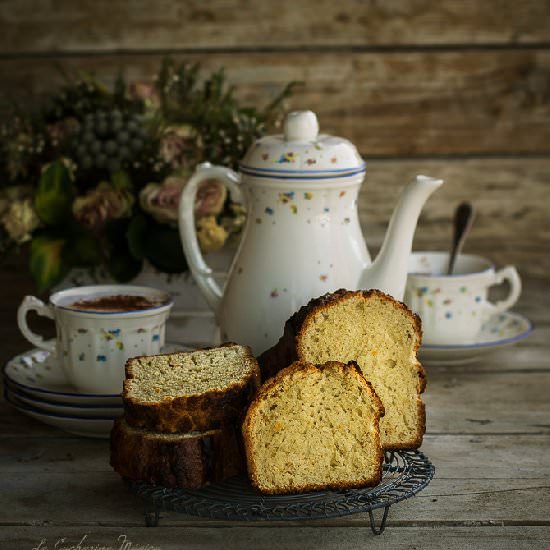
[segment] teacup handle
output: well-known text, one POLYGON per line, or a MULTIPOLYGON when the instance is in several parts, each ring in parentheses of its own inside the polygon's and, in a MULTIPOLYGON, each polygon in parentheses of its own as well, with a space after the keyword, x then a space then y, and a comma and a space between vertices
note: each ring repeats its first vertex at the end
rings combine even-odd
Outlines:
POLYGON ((33 296, 26 296, 23 300, 18 309, 17 316, 18 327, 25 338, 36 347, 43 349, 52 353, 56 352, 56 342, 47 341, 41 336, 31 331, 27 323, 27 313, 30 311, 36 311, 37 314, 51 319, 54 319, 53 307, 44 303, 39 299, 33 296))
POLYGON ((501 313, 511 308, 517 301, 521 293, 522 287, 521 280, 515 266, 506 266, 496 272, 493 284, 500 284, 508 280, 511 288, 508 297, 493 304, 488 302, 487 303, 490 315, 501 313))

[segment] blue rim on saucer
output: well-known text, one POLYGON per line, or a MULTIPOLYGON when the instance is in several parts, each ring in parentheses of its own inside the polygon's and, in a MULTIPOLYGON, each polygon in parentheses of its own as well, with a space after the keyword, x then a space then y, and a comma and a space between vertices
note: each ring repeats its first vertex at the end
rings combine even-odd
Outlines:
POLYGON ((89 405, 76 403, 68 403, 52 401, 40 397, 36 397, 30 394, 25 393, 21 386, 14 384, 6 375, 4 377, 5 388, 10 392, 20 398, 34 401, 40 404, 49 405, 64 408, 76 408, 93 410, 98 409, 115 409, 119 408, 122 412, 123 407, 121 399, 120 405, 90 404, 89 405))
POLYGON ((486 348, 490 347, 507 345, 519 342, 529 336, 533 331, 535 327, 534 323, 519 313, 512 312, 508 312, 503 314, 498 314, 501 316, 511 315, 522 320, 526 324, 526 328, 522 332, 510 337, 491 340, 489 341, 477 342, 466 344, 432 345, 434 344, 422 344, 421 350, 462 350, 486 348))
POLYGON ((47 413, 26 405, 22 405, 13 401, 8 394, 8 390, 4 387, 4 399, 18 410, 29 412, 38 416, 67 419, 70 420, 78 420, 87 422, 104 421, 113 421, 119 416, 105 416, 91 417, 59 414, 53 413, 47 413))
POLYGON ((13 380, 6 372, 7 369, 10 363, 18 357, 19 355, 9 360, 3 368, 3 376, 9 383, 31 391, 36 392, 54 395, 77 397, 111 398, 116 398, 121 396, 121 394, 98 394, 75 392, 64 392, 49 390, 33 386, 30 386, 13 380))
MULTIPOLYGON (((17 360, 21 357, 31 352, 32 350, 17 355, 8 360, 2 369, 3 378, 11 384, 28 391, 45 394, 69 397, 98 398, 120 398, 122 393, 114 394, 102 394, 78 392, 66 392, 50 390, 35 386, 31 386, 17 381, 10 377, 6 370, 12 362, 17 360)), ((174 351, 189 351, 189 349, 185 346, 171 342, 166 342, 161 351, 165 353, 167 348, 174 348, 174 351)), ((49 352, 46 352, 49 356, 49 352)))

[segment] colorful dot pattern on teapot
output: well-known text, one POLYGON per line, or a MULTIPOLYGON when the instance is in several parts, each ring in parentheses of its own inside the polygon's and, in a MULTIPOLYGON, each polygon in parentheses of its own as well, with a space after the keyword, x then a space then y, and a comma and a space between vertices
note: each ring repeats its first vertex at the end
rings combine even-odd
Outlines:
POLYGON ((280 222, 287 223, 279 216, 287 213, 296 218, 297 222, 323 229, 330 228, 333 224, 350 225, 356 217, 357 209, 356 189, 351 190, 345 189, 326 189, 314 191, 297 191, 293 189, 280 190, 263 188, 252 194, 252 199, 255 205, 252 216, 252 222, 256 225, 267 224, 273 226, 280 222))
POLYGON ((282 204, 286 204, 290 201, 294 200, 295 196, 295 192, 293 191, 289 191, 291 192, 287 192, 279 193, 279 200, 282 204))
POLYGON ((276 162, 280 164, 283 163, 295 163, 296 161, 296 157, 294 153, 292 152, 289 152, 282 154, 276 162))
MULTIPOLYGON (((280 292, 278 288, 273 288, 270 292, 269 296, 271 297, 269 298, 277 298, 280 296, 280 292)), ((282 288, 282 292, 285 293, 289 292, 287 291, 289 290, 285 287, 286 288, 282 288)))
POLYGON ((241 163, 241 170, 256 177, 271 178, 275 177, 284 178, 291 174, 293 179, 330 179, 360 175, 365 171, 365 163, 354 146, 349 140, 319 132, 319 126, 314 112, 291 113, 285 120, 282 134, 261 137, 249 148, 241 163))
MULTIPOLYGON (((309 168, 313 169, 323 162, 323 155, 319 153, 325 151, 321 142, 313 142, 309 150, 304 150, 300 153, 290 150, 274 156, 267 152, 262 152, 257 158, 261 159, 263 169, 273 165, 296 164, 302 160, 305 169, 309 168)), ((340 158, 336 155, 331 155, 326 162, 333 166, 338 165, 340 158)))

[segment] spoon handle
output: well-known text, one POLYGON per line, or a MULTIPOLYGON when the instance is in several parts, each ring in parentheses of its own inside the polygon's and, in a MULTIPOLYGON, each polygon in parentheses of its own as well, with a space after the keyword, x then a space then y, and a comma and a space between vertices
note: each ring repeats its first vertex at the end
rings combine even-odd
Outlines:
POLYGON ((453 238, 447 273, 448 274, 453 274, 454 266, 457 256, 461 250, 465 239, 472 225, 474 214, 474 210, 472 204, 466 201, 459 204, 455 211, 453 225, 453 238))

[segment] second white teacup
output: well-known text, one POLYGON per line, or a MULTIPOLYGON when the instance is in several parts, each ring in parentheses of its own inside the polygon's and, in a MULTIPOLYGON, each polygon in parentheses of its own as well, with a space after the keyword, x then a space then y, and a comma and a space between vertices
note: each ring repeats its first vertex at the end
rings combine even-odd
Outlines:
POLYGON ((521 294, 521 280, 514 266, 507 266, 497 271, 489 260, 476 255, 458 255, 452 275, 446 275, 449 255, 443 252, 416 252, 411 255, 404 301, 422 319, 423 343, 429 345, 457 345, 474 343, 483 325, 491 316, 506 311, 515 304, 521 294), (492 304, 488 299, 489 288, 505 281, 510 282, 510 292, 506 299, 492 304))
POLYGON ((80 391, 97 394, 121 394, 125 371, 125 362, 130 357, 142 355, 158 354, 165 341, 165 325, 173 303, 169 294, 153 288, 127 285, 96 285, 98 286, 77 287, 54 293, 47 304, 33 296, 26 296, 18 310, 18 325, 25 338, 38 347, 56 354, 69 381, 80 391), (28 311, 34 311, 40 315, 54 319, 56 326, 56 342, 46 341, 29 329, 26 318, 28 311), (112 301, 127 299, 128 304, 124 305, 124 300, 115 307, 101 302, 112 301), (139 298, 140 304, 132 303, 131 297, 139 298))

